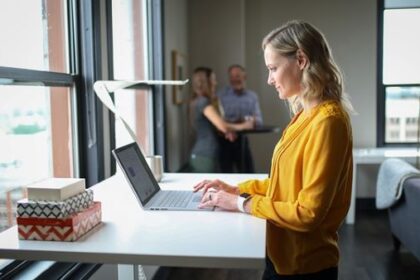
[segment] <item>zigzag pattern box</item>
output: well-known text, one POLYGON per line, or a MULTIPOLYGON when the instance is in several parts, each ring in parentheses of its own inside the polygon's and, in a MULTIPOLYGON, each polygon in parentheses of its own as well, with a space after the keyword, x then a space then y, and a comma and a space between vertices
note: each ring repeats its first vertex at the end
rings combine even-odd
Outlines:
POLYGON ((65 218, 70 215, 78 212, 89 207, 93 201, 93 191, 89 189, 85 191, 62 201, 52 201, 40 200, 38 201, 34 200, 22 199, 17 202, 17 217, 27 217, 50 218, 65 218))
POLYGON ((85 234, 101 222, 101 202, 93 202, 92 206, 82 212, 76 213, 64 219, 38 218, 29 218, 17 217, 18 231, 19 239, 24 240, 34 240, 57 241, 75 241, 85 234))

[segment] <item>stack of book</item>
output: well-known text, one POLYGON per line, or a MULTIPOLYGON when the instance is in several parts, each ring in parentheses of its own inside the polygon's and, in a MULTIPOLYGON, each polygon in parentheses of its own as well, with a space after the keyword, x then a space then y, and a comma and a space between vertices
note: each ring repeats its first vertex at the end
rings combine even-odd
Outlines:
POLYGON ((85 188, 85 180, 74 178, 50 178, 27 187, 28 198, 17 201, 17 222, 19 239, 28 240, 69 241, 75 241, 93 228, 101 222, 101 203, 93 200, 93 191, 85 188))

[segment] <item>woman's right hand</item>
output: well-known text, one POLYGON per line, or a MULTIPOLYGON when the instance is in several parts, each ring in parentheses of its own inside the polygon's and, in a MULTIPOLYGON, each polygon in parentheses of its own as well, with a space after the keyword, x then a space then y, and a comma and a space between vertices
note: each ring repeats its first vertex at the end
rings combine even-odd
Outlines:
POLYGON ((250 130, 255 128, 256 122, 255 117, 251 116, 245 116, 244 119, 244 121, 239 124, 240 126, 240 130, 250 130))
POLYGON ((247 130, 254 129, 255 125, 255 119, 253 117, 249 117, 251 118, 246 119, 242 124, 244 130, 247 130))
POLYGON ((226 183, 220 180, 216 179, 217 180, 206 180, 202 181, 194 186, 193 188, 193 192, 202 191, 204 192, 204 195, 209 189, 213 189, 217 191, 223 191, 234 194, 238 194, 239 196, 239 189, 237 186, 233 186, 226 183))

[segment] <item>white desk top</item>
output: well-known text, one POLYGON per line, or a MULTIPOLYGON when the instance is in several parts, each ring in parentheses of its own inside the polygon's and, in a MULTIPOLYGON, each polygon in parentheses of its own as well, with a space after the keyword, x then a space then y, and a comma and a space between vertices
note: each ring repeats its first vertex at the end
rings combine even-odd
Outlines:
POLYGON ((381 148, 376 148, 354 149, 353 152, 355 162, 360 163, 374 163, 376 164, 381 162, 388 158, 399 158, 404 159, 408 161, 416 160, 416 157, 420 156, 420 152, 417 148, 413 147, 406 147, 408 148, 400 147, 379 147, 381 148))
MULTIPOLYGON (((246 214, 233 212, 169 211, 143 211, 137 202, 132 192, 122 174, 118 174, 94 186, 95 200, 102 201, 103 221, 102 225, 75 242, 35 241, 26 241, 18 240, 16 226, 11 228, 0 234, 0 258, 15 259, 69 261, 101 263, 135 264, 173 266, 236 268, 263 268, 265 255, 266 221, 246 214)), ((253 178, 264 179, 267 175, 260 174, 174 174, 165 174, 160 185, 164 189, 187 189, 192 188, 193 184, 203 179, 219 178, 227 182, 234 183, 253 178)))

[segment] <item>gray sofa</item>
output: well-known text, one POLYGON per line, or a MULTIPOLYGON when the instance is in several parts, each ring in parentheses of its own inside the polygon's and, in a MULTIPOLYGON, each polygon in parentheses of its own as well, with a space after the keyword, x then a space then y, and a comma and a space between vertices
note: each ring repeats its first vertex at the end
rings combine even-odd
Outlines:
POLYGON ((412 178, 405 181, 403 187, 403 194, 399 201, 389 209, 389 217, 392 234, 393 236, 395 249, 398 250, 402 243, 420 262, 420 183, 420 178, 412 178))

